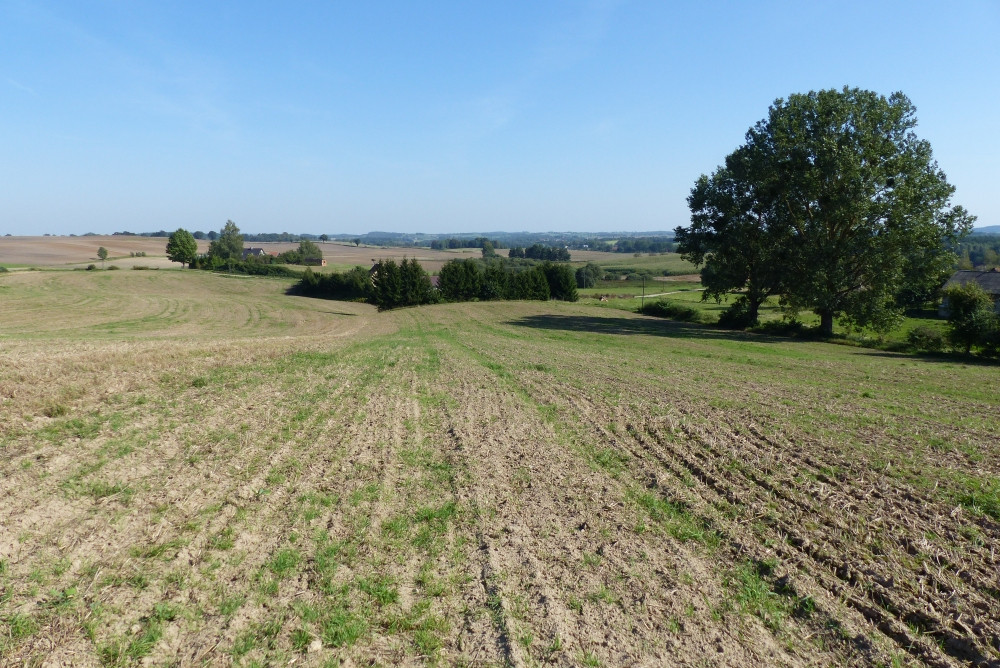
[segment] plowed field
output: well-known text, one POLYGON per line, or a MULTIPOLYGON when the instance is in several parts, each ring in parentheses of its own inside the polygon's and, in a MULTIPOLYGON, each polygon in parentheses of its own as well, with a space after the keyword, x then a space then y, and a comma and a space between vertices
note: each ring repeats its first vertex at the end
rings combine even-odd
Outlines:
POLYGON ((579 305, 556 303, 473 303, 377 313, 368 306, 286 297, 282 281, 180 272, 23 272, 0 276, 0 665, 513 665, 719 665, 1000 665, 1000 396, 997 367, 734 334, 579 305))

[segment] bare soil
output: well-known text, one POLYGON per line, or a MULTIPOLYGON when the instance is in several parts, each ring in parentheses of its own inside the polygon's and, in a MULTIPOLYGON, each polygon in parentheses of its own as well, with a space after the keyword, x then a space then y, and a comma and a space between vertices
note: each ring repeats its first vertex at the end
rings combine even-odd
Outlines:
POLYGON ((877 665, 992 666, 1000 663, 1000 523, 990 509, 989 484, 997 484, 1000 429, 994 367, 905 357, 835 346, 745 336, 578 305, 516 302, 445 305, 378 314, 364 305, 285 297, 283 281, 231 278, 196 272, 22 272, 0 278, 0 665, 448 665, 761 666, 877 665))

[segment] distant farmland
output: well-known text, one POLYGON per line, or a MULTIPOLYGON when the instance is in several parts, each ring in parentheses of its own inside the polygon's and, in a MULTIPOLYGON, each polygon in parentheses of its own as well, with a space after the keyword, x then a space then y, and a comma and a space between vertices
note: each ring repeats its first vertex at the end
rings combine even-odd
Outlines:
MULTIPOLYGON (((72 237, 0 237, 0 265, 20 267, 72 268, 100 262, 96 251, 102 246, 108 248, 110 260, 107 264, 129 267, 135 264, 159 268, 180 267, 166 259, 166 238, 116 235, 72 237), (143 251, 147 256, 134 258, 130 254, 143 251)), ((341 243, 316 241, 329 265, 329 269, 345 269, 358 265, 369 266, 374 259, 383 258, 388 259, 417 258, 428 271, 437 271, 443 263, 451 259, 482 256, 480 249, 462 249, 438 251, 422 248, 386 248, 348 245, 341 243)), ((299 243, 259 242, 246 242, 245 247, 260 247, 269 252, 283 252, 297 248, 299 243)), ((200 254, 208 251, 209 240, 197 241, 200 254)))
POLYGON ((1000 660, 1000 406, 996 366, 932 360, 849 347, 736 334, 580 304, 536 302, 466 303, 378 313, 366 305, 286 297, 287 281, 194 272, 24 272, 0 274, 0 663, 7 665, 351 665, 902 665, 996 665, 1000 660))

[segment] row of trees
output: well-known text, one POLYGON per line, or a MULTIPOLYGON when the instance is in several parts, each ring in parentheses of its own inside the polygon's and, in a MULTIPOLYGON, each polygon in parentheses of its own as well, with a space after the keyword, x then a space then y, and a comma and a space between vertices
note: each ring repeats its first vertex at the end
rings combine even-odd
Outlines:
POLYGON ((464 259, 448 261, 439 272, 437 289, 433 286, 431 278, 415 259, 405 259, 398 264, 393 260, 380 260, 369 271, 360 266, 343 273, 318 274, 307 269, 302 278, 292 289, 293 294, 349 301, 365 301, 383 310, 445 301, 500 300, 542 300, 555 299, 574 301, 578 299, 574 273, 568 265, 546 262, 524 265, 501 258, 489 260, 464 259))
POLYGON ((525 266, 499 257, 488 261, 469 259, 448 261, 439 272, 439 289, 443 298, 450 301, 495 300, 542 300, 555 299, 575 302, 578 298, 574 273, 568 265, 549 262, 525 266))
POLYGON ((429 247, 436 250, 449 249, 474 248, 483 248, 487 243, 492 248, 504 248, 500 241, 496 240, 491 240, 486 237, 478 237, 461 239, 459 238, 437 239, 430 241, 429 247))
POLYGON ((771 105, 768 116, 746 132, 746 143, 733 152, 713 174, 699 177, 688 199, 692 224, 675 230, 679 253, 702 268, 703 296, 719 300, 732 292, 740 295, 729 311, 728 323, 744 327, 756 323, 758 309, 765 299, 776 294, 788 311, 811 310, 820 316, 822 333, 832 334, 834 318, 883 332, 897 323, 904 308, 929 298, 943 284, 956 259, 949 249, 970 230, 975 217, 949 202, 954 190, 934 160, 929 143, 915 136, 915 108, 901 92, 887 98, 870 91, 846 88, 794 95, 771 105))
POLYGON ((526 248, 520 247, 512 247, 507 255, 511 258, 520 258, 556 262, 568 262, 570 259, 570 253, 566 248, 562 247, 548 246, 536 243, 526 248))
POLYGON ((624 238, 617 240, 613 248, 609 249, 614 252, 623 253, 664 253, 674 251, 674 243, 673 239, 665 237, 637 237, 635 238, 624 238))

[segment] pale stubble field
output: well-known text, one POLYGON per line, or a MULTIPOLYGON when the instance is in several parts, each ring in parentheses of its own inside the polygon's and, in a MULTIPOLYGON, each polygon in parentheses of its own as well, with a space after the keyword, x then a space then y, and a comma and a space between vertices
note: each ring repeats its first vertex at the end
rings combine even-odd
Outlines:
POLYGON ((0 656, 4 665, 379 665, 437 663, 448 665, 991 665, 1000 660, 1000 596, 997 367, 814 343, 745 336, 575 304, 514 302, 443 305, 378 314, 366 305, 285 297, 286 281, 185 272, 18 272, 0 276, 0 656))

